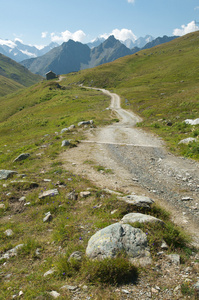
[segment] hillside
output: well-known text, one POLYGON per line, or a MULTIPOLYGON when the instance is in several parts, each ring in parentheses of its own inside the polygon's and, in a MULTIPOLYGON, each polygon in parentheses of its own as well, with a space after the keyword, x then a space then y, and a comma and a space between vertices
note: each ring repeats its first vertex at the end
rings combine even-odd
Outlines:
MULTIPOLYGON (((153 178, 167 171, 171 183, 175 182, 178 188, 183 195, 194 188, 194 200, 184 202, 177 198, 178 205, 184 206, 190 214, 197 214, 199 209, 192 208, 191 202, 196 202, 198 189, 195 185, 196 178, 186 174, 186 179, 177 171, 176 178, 172 177, 170 166, 160 169, 160 163, 164 157, 158 146, 145 144, 143 148, 126 144, 125 140, 133 125, 118 121, 118 116, 114 110, 107 109, 110 105, 110 97, 98 90, 92 90, 78 85, 81 84, 105 87, 121 94, 124 108, 136 110, 146 118, 141 127, 164 131, 169 138, 174 137, 174 131, 180 130, 180 138, 197 131, 183 125, 183 118, 197 115, 198 101, 197 79, 192 78, 192 69, 196 75, 198 51, 198 35, 192 35, 149 50, 91 69, 62 76, 61 80, 43 81, 9 95, 0 98, 0 238, 0 280, 1 286, 0 299, 7 300, 14 298, 35 299, 53 299, 56 295, 61 299, 136 299, 158 297, 164 299, 195 299, 198 269, 198 250, 193 247, 188 233, 174 223, 172 215, 160 205, 161 195, 170 196, 171 185, 166 195, 161 183, 167 180, 163 177, 157 189, 149 185, 153 178), (121 247, 116 257, 98 261, 89 259, 85 252, 90 238, 101 230, 106 229, 109 225, 114 226, 121 235, 118 245, 129 237, 128 232, 134 232, 140 236, 148 255, 144 267, 137 265, 138 257, 131 263, 121 247), (119 223, 123 217, 132 213, 141 213, 158 218, 158 224, 142 224, 138 221, 132 225, 119 223), (109 152, 118 155, 136 175, 131 172, 128 179, 121 164, 117 164, 106 154, 109 152), (120 198, 142 196, 150 206, 138 207, 120 198), (111 133, 104 143, 90 141, 105 128, 111 129, 111 133), (173 123, 176 119, 179 126, 168 126, 163 122, 171 119, 173 123), (189 64, 192 68, 189 74, 179 63, 189 64), (143 176, 147 182, 147 187, 143 188, 139 179, 143 176), (181 96, 177 107, 178 111, 175 116, 176 104, 175 100, 177 95, 181 96), (113 131, 116 138, 116 143, 111 144, 113 131), (122 135, 117 135, 118 126, 122 127, 122 135), (148 150, 150 155, 143 159, 144 155, 148 150), (106 165, 107 159, 113 168, 106 165), (134 163, 133 157, 137 153, 137 158, 134 163), (175 58, 182 56, 181 62, 175 58), (137 167, 142 160, 142 168, 137 167), (132 231, 124 231, 133 226, 132 231), (183 182, 182 189, 178 181, 183 182), (175 70, 175 78, 171 76, 175 70), (83 121, 87 121, 85 125, 81 125, 83 121), (146 174, 146 170, 154 173, 146 174), (196 43, 194 49, 193 38, 196 43), (156 163, 157 169, 153 168, 156 163)), ((179 219, 186 221, 187 215, 178 214, 179 219)), ((127 250, 135 242, 128 242, 127 250)), ((185 230, 190 224, 183 223, 185 230)), ((111 240, 112 246, 115 238, 111 240)))
POLYGON ((174 40, 168 43, 160 45, 150 49, 143 50, 133 55, 118 59, 117 61, 97 67, 93 69, 85 70, 79 74, 67 76, 67 82, 76 82, 98 87, 103 87, 116 92, 122 97, 123 107, 132 109, 145 119, 140 125, 159 134, 167 141, 172 151, 176 151, 184 155, 199 157, 198 144, 194 144, 186 146, 178 145, 178 142, 189 135, 193 137, 198 135, 198 126, 193 127, 184 123, 185 119, 195 119, 199 117, 198 112, 199 107, 198 94, 199 93, 198 82, 199 32, 195 32, 174 40), (166 125, 171 124, 171 126, 166 125))
POLYGON ((11 59, 1 54, 0 55, 0 96, 2 96, 15 91, 21 88, 30 86, 43 79, 41 78, 43 77, 34 74, 32 73, 27 69, 21 65, 17 63, 11 59))

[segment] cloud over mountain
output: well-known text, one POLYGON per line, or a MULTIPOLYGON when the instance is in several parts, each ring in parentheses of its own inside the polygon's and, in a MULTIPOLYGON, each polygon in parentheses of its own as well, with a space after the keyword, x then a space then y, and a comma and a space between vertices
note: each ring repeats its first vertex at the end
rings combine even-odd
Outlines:
POLYGON ((52 34, 51 32, 51 40, 54 42, 63 43, 61 42, 66 42, 70 39, 74 40, 75 41, 81 42, 85 39, 86 35, 82 30, 79 30, 73 33, 67 30, 63 32, 57 34, 53 32, 52 34))
POLYGON ((178 28, 174 29, 173 34, 173 35, 178 36, 182 36, 189 33, 199 30, 199 29, 198 25, 197 27, 195 21, 192 21, 186 25, 181 25, 181 27, 179 30, 178 28))
POLYGON ((121 41, 124 41, 129 39, 133 41, 135 41, 137 38, 133 32, 131 31, 133 30, 126 29, 124 28, 120 30, 118 29, 114 29, 111 33, 107 34, 107 33, 101 35, 100 37, 103 38, 107 39, 108 37, 112 35, 117 39, 121 41))

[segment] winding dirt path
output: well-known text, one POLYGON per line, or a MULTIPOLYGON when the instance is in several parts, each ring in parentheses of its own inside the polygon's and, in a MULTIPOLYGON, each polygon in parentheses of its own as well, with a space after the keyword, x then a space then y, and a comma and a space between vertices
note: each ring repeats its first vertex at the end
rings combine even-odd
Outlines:
POLYGON ((110 109, 119 116, 120 122, 114 124, 106 127, 94 129, 90 129, 87 140, 82 142, 76 149, 71 149, 61 156, 65 163, 65 167, 82 176, 86 177, 100 187, 112 189, 129 193, 133 192, 137 194, 148 195, 161 205, 171 212, 173 221, 182 227, 192 235, 195 246, 199 246, 199 164, 192 160, 176 157, 165 150, 164 145, 161 139, 134 126, 142 119, 132 112, 125 110, 120 107, 120 97, 101 88, 102 92, 111 97, 110 109), (106 168, 112 170, 113 174, 97 172, 91 164, 85 163, 91 161, 96 165, 101 165, 106 168))

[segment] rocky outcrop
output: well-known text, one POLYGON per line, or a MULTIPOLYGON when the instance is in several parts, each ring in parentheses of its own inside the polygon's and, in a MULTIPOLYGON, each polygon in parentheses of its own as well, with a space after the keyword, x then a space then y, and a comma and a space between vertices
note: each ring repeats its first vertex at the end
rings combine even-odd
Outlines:
POLYGON ((95 233, 90 239, 86 250, 86 254, 89 258, 93 259, 97 259, 112 258, 116 257, 119 252, 125 252, 129 258, 149 257, 150 253, 148 248, 146 235, 138 228, 134 228, 128 224, 115 223, 115 224, 109 226, 95 233))
POLYGON ((139 213, 130 213, 126 215, 122 218, 121 223, 125 224, 129 223, 133 223, 137 222, 142 223, 158 223, 164 225, 164 222, 161 220, 152 216, 139 213))
POLYGON ((154 202, 153 200, 148 197, 144 196, 140 196, 131 194, 132 195, 128 195, 123 197, 118 197, 118 199, 125 201, 125 202, 133 205, 133 206, 146 208, 150 208, 151 206, 154 202))
POLYGON ((3 179, 5 180, 11 177, 15 174, 17 174, 17 172, 16 171, 8 170, 0 170, 0 180, 4 180, 3 179))

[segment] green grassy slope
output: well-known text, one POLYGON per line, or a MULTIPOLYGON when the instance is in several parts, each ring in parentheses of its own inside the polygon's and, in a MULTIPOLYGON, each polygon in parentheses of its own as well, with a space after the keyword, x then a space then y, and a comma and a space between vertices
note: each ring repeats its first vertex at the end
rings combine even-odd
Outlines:
POLYGON ((1 54, 0 55, 0 96, 3 96, 7 94, 15 91, 20 88, 30 86, 41 80, 42 80, 42 76, 36 75, 32 73, 24 67, 7 57, 1 54))
POLYGON ((168 43, 149 49, 141 51, 136 54, 119 59, 112 63, 106 64, 90 70, 85 70, 75 75, 67 75, 68 82, 76 82, 88 85, 107 88, 116 92, 121 96, 123 107, 131 109, 143 117, 144 121, 141 125, 154 131, 163 137, 168 143, 173 151, 193 157, 199 158, 199 148, 198 144, 194 144, 187 146, 178 146, 178 142, 183 138, 190 136, 198 137, 198 125, 194 128, 188 125, 185 125, 184 120, 188 118, 199 118, 199 89, 198 85, 199 73, 199 32, 195 32, 174 40, 168 43), (169 121, 172 126, 167 126, 169 121))
MULTIPOLYGON (((68 78, 58 83, 56 80, 41 82, 12 94, 0 98, 0 169, 14 170, 19 173, 12 178, 0 181, 0 257, 7 251, 18 245, 23 244, 17 255, 9 259, 3 258, 0 262, 1 271, 0 282, 1 286, 0 299, 5 300, 19 297, 22 290, 24 299, 51 299, 49 292, 57 290, 60 294, 60 299, 71 299, 71 292, 61 288, 66 284, 83 286, 87 284, 87 290, 80 289, 83 294, 82 298, 94 297, 96 299, 122 299, 110 281, 120 284, 124 280, 132 285, 132 277, 147 278, 147 282, 152 286, 159 277, 155 265, 159 257, 155 254, 161 251, 162 238, 168 243, 169 247, 167 253, 180 253, 186 268, 192 263, 189 257, 193 252, 188 244, 189 240, 187 236, 171 222, 169 214, 155 204, 149 213, 165 221, 165 227, 153 226, 141 228, 148 234, 149 245, 155 263, 144 268, 137 269, 128 263, 125 257, 119 257, 115 260, 105 261, 105 266, 102 262, 96 263, 90 261, 83 255, 82 261, 77 263, 74 261, 68 262, 68 257, 75 251, 80 251, 84 254, 90 237, 98 230, 119 220, 127 213, 138 211, 117 199, 117 195, 109 195, 85 179, 85 173, 81 175, 73 174, 64 168, 60 155, 63 151, 70 155, 69 147, 61 147, 62 140, 71 140, 71 146, 75 146, 85 136, 85 132, 93 129, 77 126, 79 121, 94 119, 94 125, 100 126, 116 121, 110 110, 105 110, 110 103, 110 99, 97 90, 86 89, 69 83, 78 81, 84 72, 66 77, 68 78), (77 193, 90 190, 91 194, 88 198, 71 199, 67 194, 73 191, 77 193), (59 194, 43 199, 38 199, 42 191, 57 188, 59 194), (29 158, 23 161, 12 162, 20 153, 30 153, 29 158), (43 222, 44 215, 50 211, 53 218, 50 222, 43 222), (61 129, 69 126, 73 124, 77 127, 61 134, 61 129), (14 234, 8 237, 5 233, 6 229, 11 229, 14 234), (55 272, 45 277, 44 274, 51 269, 55 272), (23 196, 27 198, 22 201, 18 200, 23 196)), ((174 290, 173 283, 167 280, 162 284, 165 289, 174 290)), ((181 277, 177 284, 184 287, 185 278, 181 277)), ((122 87, 116 91, 121 94, 126 90, 122 87)), ((102 76, 96 72, 97 81, 102 76)), ((195 278, 191 277, 192 284, 196 282, 195 278)), ((194 292, 191 284, 188 291, 194 292)), ((100 168, 93 163, 93 168, 100 168)))

